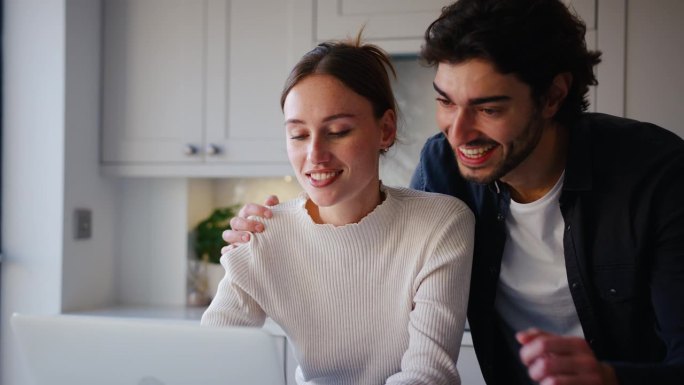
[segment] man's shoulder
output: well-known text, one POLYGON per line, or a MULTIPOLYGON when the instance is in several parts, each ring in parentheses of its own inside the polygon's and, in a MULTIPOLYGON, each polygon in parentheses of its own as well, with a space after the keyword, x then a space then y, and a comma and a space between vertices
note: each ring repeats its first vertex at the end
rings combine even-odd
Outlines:
POLYGON ((426 140, 421 157, 427 157, 432 158, 437 157, 441 155, 446 152, 451 152, 453 156, 453 151, 446 137, 441 133, 437 133, 426 140), (426 149, 437 150, 437 152, 431 151, 429 152, 425 151, 426 149))
POLYGON ((463 178, 460 174, 453 150, 445 136, 440 133, 428 138, 422 149, 418 166, 411 181, 411 187, 418 190, 437 192, 452 195, 457 195, 455 189, 459 189, 464 182, 463 178))
POLYGON ((574 142, 585 151, 592 147, 595 159, 594 165, 599 166, 603 160, 607 166, 613 165, 632 168, 636 167, 645 169, 684 161, 684 140, 674 133, 655 124, 631 119, 596 113, 585 115, 583 126, 585 132, 581 140, 574 142))
POLYGON ((566 184, 581 186, 591 186, 595 189, 601 188, 617 190, 631 189, 635 186, 659 180, 665 175, 671 174, 672 170, 684 168, 684 140, 677 135, 652 123, 645 122, 598 113, 586 113, 571 130, 571 138, 568 163, 566 167, 566 184))
POLYGON ((598 141, 602 142, 607 141, 615 145, 639 146, 648 145, 658 145, 675 151, 684 149, 684 140, 671 131, 652 123, 600 113, 585 113, 579 124, 589 131, 590 140, 594 142, 598 141))

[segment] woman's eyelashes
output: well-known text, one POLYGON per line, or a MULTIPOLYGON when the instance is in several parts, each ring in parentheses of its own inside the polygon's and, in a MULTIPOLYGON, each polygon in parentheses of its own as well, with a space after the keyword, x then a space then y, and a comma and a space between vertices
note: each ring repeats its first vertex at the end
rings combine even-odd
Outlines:
POLYGON ((306 139, 308 136, 308 134, 300 133, 290 133, 289 135, 289 139, 298 141, 306 139))
MULTIPOLYGON (((324 134, 330 138, 335 139, 342 138, 348 136, 351 132, 353 128, 344 128, 340 129, 328 129, 324 130, 324 134)), ((310 132, 301 132, 293 131, 288 134, 290 140, 301 141, 306 139, 310 136, 310 132)))
POLYGON ((341 138, 346 136, 351 132, 351 128, 343 128, 345 129, 334 130, 330 130, 328 133, 328 135, 334 138, 341 138))

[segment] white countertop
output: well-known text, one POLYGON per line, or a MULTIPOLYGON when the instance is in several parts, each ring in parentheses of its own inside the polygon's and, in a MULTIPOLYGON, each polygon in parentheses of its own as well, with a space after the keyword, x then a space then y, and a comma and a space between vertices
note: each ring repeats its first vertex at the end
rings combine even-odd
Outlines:
MULTIPOLYGON (((199 324, 202 315, 207 307, 175 306, 149 306, 117 305, 119 306, 72 312, 66 314, 97 316, 113 317, 134 318, 164 320, 172 322, 186 322, 199 324)), ((263 328, 272 334, 280 336, 286 336, 285 332, 281 329, 279 325, 269 318, 267 318, 263 328)))
MULTIPOLYGON (((152 319, 165 320, 175 322, 184 322, 199 323, 202 315, 207 307, 173 306, 146 306, 124 305, 118 305, 110 307, 72 312, 67 314, 116 317, 152 319)), ((263 328, 274 335, 287 336, 279 325, 268 317, 263 328)), ((472 346, 472 338, 469 331, 465 330, 461 345, 468 346, 472 346)))

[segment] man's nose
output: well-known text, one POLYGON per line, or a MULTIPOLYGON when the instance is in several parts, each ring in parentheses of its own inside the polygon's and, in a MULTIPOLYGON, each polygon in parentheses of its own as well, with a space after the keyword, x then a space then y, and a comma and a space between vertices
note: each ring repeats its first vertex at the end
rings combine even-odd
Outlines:
POLYGON ((455 144, 464 144, 476 138, 477 134, 473 128, 473 120, 470 111, 464 107, 453 112, 453 113, 450 117, 449 125, 447 128, 446 136, 450 143, 455 144))

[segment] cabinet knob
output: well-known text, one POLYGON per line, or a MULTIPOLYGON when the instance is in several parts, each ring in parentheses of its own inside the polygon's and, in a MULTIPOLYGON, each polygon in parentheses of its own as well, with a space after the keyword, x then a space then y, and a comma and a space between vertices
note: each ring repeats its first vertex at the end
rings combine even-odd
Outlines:
POLYGON ((186 144, 184 148, 184 154, 188 156, 196 155, 198 153, 198 149, 197 146, 190 144, 186 144))
POLYGON ((210 156, 219 154, 221 152, 221 148, 218 145, 214 144, 208 144, 206 147, 206 154, 210 155, 210 156))

